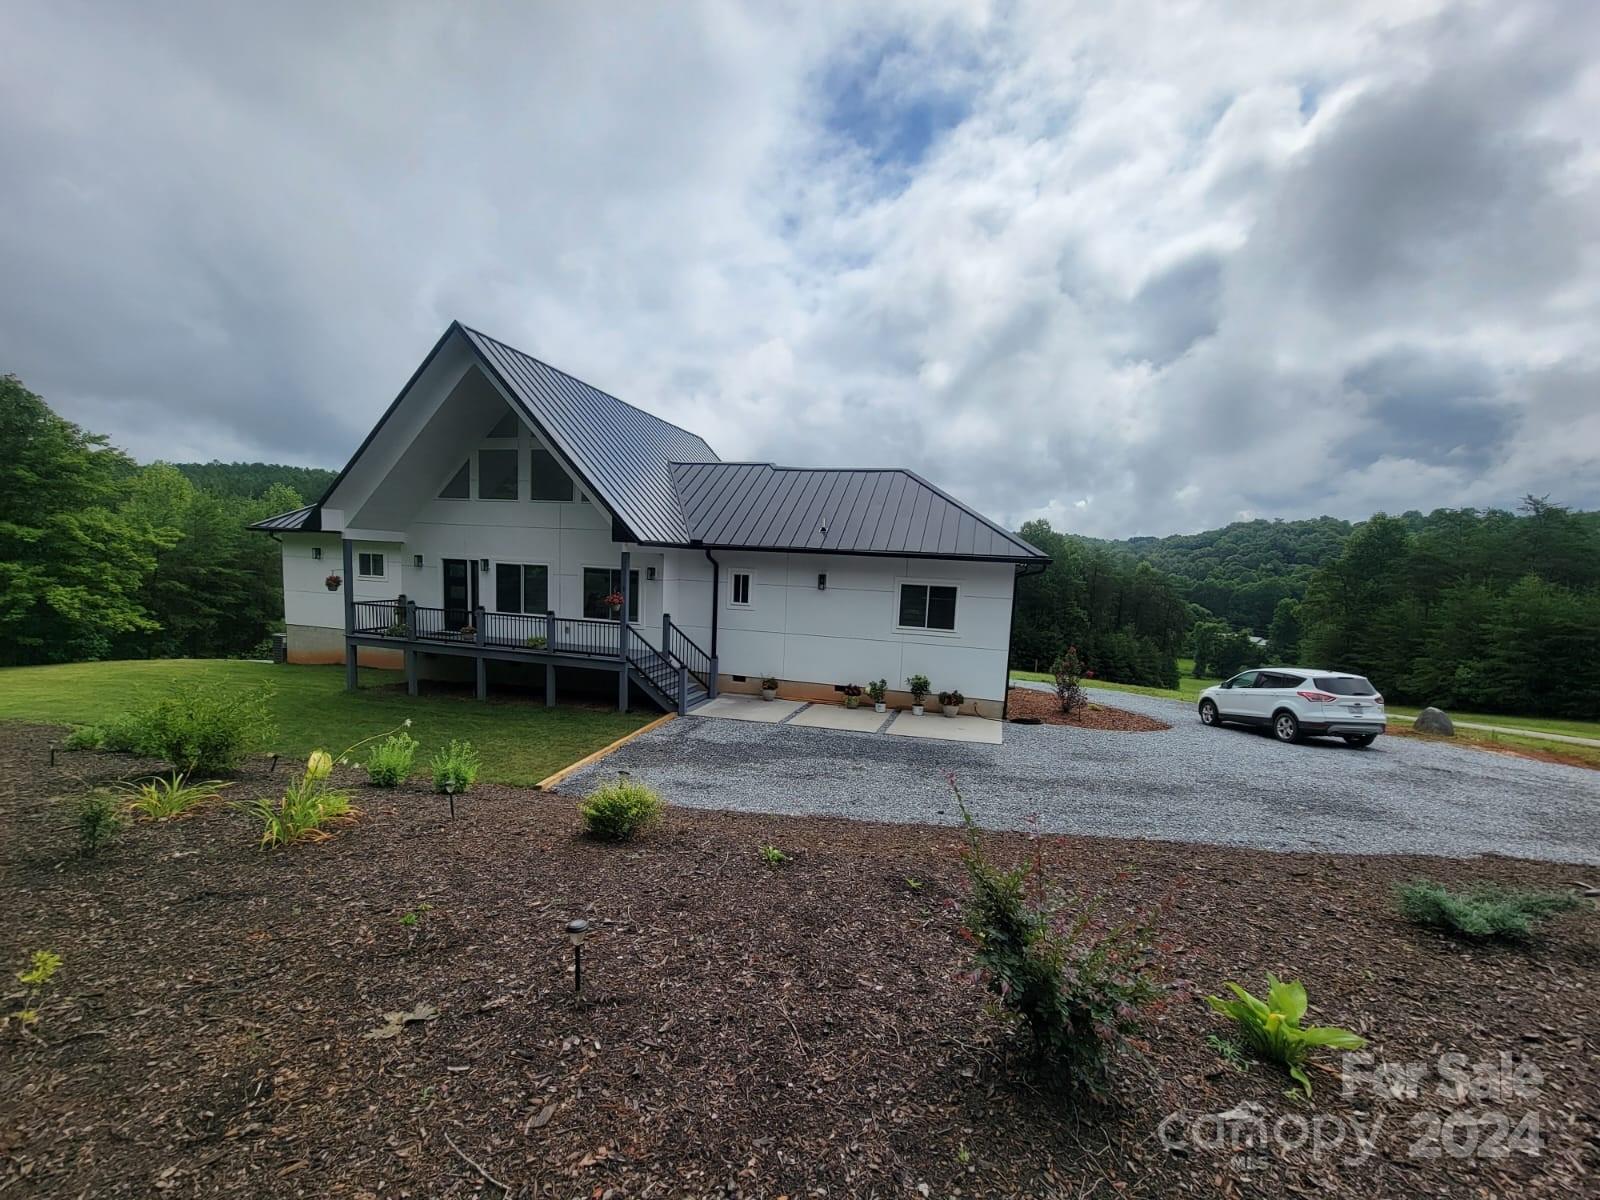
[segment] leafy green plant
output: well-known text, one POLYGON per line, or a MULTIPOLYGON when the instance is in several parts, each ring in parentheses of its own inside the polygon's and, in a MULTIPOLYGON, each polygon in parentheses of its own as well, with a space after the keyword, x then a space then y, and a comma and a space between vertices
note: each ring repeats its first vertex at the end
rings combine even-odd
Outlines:
POLYGON ((887 679, 880 679, 875 681, 869 681, 866 687, 867 692, 874 704, 883 703, 887 693, 887 679))
POLYGON ((129 753, 155 757, 161 752, 151 744, 150 735, 145 722, 138 713, 124 713, 108 721, 99 727, 100 735, 99 749, 109 752, 129 753))
POLYGON ((1242 1072, 1248 1068, 1250 1061, 1242 1048, 1237 1042, 1209 1033, 1205 1039, 1207 1045, 1211 1048, 1233 1069, 1242 1072))
POLYGON ((1429 879, 1419 879, 1394 889, 1401 914, 1410 922, 1479 941, 1524 941, 1533 936, 1533 927, 1546 918, 1578 907, 1581 902, 1572 892, 1520 891, 1486 884, 1457 893, 1429 879))
POLYGON ((414 928, 419 924, 422 916, 432 910, 432 906, 426 903, 422 903, 404 913, 399 919, 399 924, 409 928, 414 928))
POLYGON ((1366 1045, 1366 1039, 1343 1028, 1328 1026, 1300 1026, 1308 1006, 1306 990, 1300 982, 1284 983, 1268 973, 1268 997, 1264 1002, 1231 980, 1226 985, 1237 997, 1231 1001, 1210 995, 1208 1002, 1213 1009, 1235 1021, 1247 1046, 1261 1058, 1285 1066, 1291 1078, 1302 1086, 1307 1097, 1312 1094, 1312 1083, 1303 1068, 1312 1050, 1323 1046, 1343 1050, 1356 1050, 1366 1045))
POLYGON ((79 797, 76 808, 76 823, 78 850, 81 857, 93 858, 119 835, 125 823, 118 797, 113 793, 96 790, 79 797))
POLYGON ((390 788, 403 783, 409 776, 414 756, 419 745, 418 741, 405 732, 391 735, 374 747, 369 755, 366 767, 369 782, 377 787, 390 788))
POLYGON ((762 678, 761 685, 762 690, 775 691, 779 688, 779 680, 773 676, 767 676, 762 678))
POLYGON ((1102 897, 1068 898, 1048 884, 1039 853, 1022 865, 1003 869, 988 860, 976 825, 952 776, 949 780, 965 825, 966 841, 961 856, 970 887, 963 932, 973 946, 979 977, 1029 1034, 1036 1062, 1057 1083, 1097 1095, 1105 1090, 1110 1051, 1119 1048, 1139 1026, 1139 1010, 1156 999, 1159 990, 1150 965, 1154 941, 1154 916, 1113 924, 1101 920, 1102 897))
POLYGON ((269 692, 266 688, 244 689, 201 686, 164 698, 134 714, 136 750, 157 754, 185 774, 223 774, 235 771, 248 754, 265 746, 277 730, 268 710, 269 692))
POLYGON ((779 866, 789 861, 789 856, 773 845, 764 845, 759 852, 759 856, 764 863, 770 866, 779 866))
POLYGON ((210 780, 189 784, 186 776, 180 774, 169 777, 155 777, 147 781, 122 785, 122 790, 131 797, 126 806, 143 819, 152 821, 184 817, 205 801, 221 798, 218 793, 229 785, 210 780))
POLYGON ((959 707, 965 703, 965 696, 960 691, 941 691, 939 695, 939 703, 945 707, 959 707))
POLYGON ((541 635, 532 635, 525 639, 524 645, 528 648, 536 650, 540 650, 545 649, 548 645, 548 640, 547 636, 541 635))
POLYGON ((61 956, 50 950, 34 950, 29 959, 29 965, 15 977, 27 988, 22 1007, 12 1015, 25 1028, 38 1023, 42 1006, 41 998, 63 963, 61 956))
POLYGON ((315 751, 310 757, 303 773, 287 786, 282 796, 276 800, 269 796, 261 796, 240 802, 236 807, 260 823, 262 830, 260 846, 265 849, 289 845, 308 840, 322 840, 330 836, 327 826, 354 818, 356 813, 347 791, 329 786, 332 761, 325 751, 315 751))
POLYGON ((657 821, 667 806, 657 793, 646 785, 626 779, 620 779, 616 782, 600 787, 578 806, 587 833, 598 839, 612 841, 628 840, 657 821))
POLYGON ((430 763, 435 791, 455 795, 467 792, 475 782, 481 767, 481 759, 469 741, 452 739, 447 745, 436 753, 430 763))
POLYGON ((104 730, 98 725, 76 726, 62 744, 65 749, 71 751, 95 751, 101 749, 104 741, 104 730))
POLYGON ((931 682, 927 676, 922 674, 915 674, 907 678, 906 683, 915 703, 919 705, 923 703, 931 688, 931 682))

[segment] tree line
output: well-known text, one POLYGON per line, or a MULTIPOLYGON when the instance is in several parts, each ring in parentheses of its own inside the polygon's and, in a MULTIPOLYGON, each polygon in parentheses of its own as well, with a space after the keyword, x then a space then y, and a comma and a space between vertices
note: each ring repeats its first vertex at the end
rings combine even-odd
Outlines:
POLYGON ((249 523, 304 504, 303 495, 284 479, 315 480, 300 469, 249 464, 229 483, 227 464, 141 465, 106 440, 60 417, 13 375, 0 377, 0 665, 147 657, 223 657, 257 652, 282 619, 281 571, 277 543, 245 528, 249 523))

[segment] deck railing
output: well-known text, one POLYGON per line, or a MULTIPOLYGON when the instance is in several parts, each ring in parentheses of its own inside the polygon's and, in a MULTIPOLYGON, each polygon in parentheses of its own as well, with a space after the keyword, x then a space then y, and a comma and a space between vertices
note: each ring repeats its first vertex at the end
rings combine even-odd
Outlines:
POLYGON ((399 601, 387 600, 383 601, 356 601, 353 606, 353 633, 371 635, 404 637, 406 633, 404 605, 399 601))
POLYGON ((536 650, 547 649, 549 640, 548 621, 546 614, 535 614, 484 612, 484 643, 493 646, 536 650))
POLYGON ((668 656, 680 663, 709 691, 714 670, 711 657, 675 624, 668 614, 663 621, 663 648, 668 656))

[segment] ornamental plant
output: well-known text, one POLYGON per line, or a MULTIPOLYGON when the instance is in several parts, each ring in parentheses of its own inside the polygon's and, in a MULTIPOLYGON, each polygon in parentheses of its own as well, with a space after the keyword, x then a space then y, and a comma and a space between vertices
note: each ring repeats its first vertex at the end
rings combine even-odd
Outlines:
POLYGON ((76 830, 79 856, 86 858, 95 857, 120 834, 125 824, 125 818, 121 810, 121 805, 114 794, 103 791, 92 791, 78 799, 76 810, 76 830))
POLYGON ((404 731, 391 735, 374 747, 365 766, 369 781, 374 787, 389 788, 397 786, 409 777, 415 753, 420 743, 404 731))
POLYGON ((158 755, 183 774, 219 775, 234 772, 249 754, 264 747, 277 732, 268 708, 271 692, 264 688, 240 689, 215 686, 201 686, 170 695, 132 714, 131 748, 138 752, 158 755))
POLYGON ((884 702, 887 691, 887 683, 885 679, 880 679, 876 681, 868 681, 867 692, 875 704, 884 702))
POLYGON ((259 822, 262 830, 259 845, 263 850, 310 840, 323 840, 331 836, 327 826, 352 819, 356 814, 347 791, 328 785, 333 761, 325 751, 314 751, 301 775, 287 786, 281 798, 262 796, 240 802, 236 807, 259 822))
POLYGON ((931 690, 931 683, 928 677, 922 674, 914 674, 906 679, 907 687, 913 698, 914 703, 921 705, 931 690))
POLYGON ((1402 914, 1413 923, 1474 940, 1524 941, 1532 937, 1534 925, 1554 914, 1573 909, 1580 904, 1579 898, 1570 892, 1550 891, 1520 891, 1485 885, 1454 893, 1434 881, 1423 879, 1396 888, 1396 898, 1402 914))
POLYGON ((213 780, 189 783, 186 775, 179 774, 169 777, 155 777, 141 783, 122 785, 122 789, 130 798, 126 807, 145 821, 174 819, 186 816, 203 803, 220 798, 220 791, 230 785, 213 780))
POLYGON ((965 698, 963 694, 956 690, 940 692, 938 698, 941 706, 950 706, 959 707, 965 702, 965 698))
POLYGON ((28 966, 16 975, 17 980, 27 989, 24 995, 23 1006, 12 1015, 24 1028, 38 1024, 42 1005, 41 998, 63 963, 61 956, 50 950, 36 950, 31 953, 28 966))
POLYGON ((1247 1046, 1261 1058, 1284 1066, 1291 1078, 1301 1085, 1307 1098, 1312 1095, 1312 1083, 1303 1068, 1312 1050, 1323 1046, 1344 1050, 1356 1050, 1366 1045, 1366 1039, 1343 1028, 1328 1026, 1300 1026, 1308 1006, 1306 990, 1300 982, 1283 983, 1269 972, 1267 997, 1265 1002, 1230 980, 1225 984, 1237 997, 1231 1001, 1210 995, 1208 1002, 1212 1009, 1236 1021, 1247 1046))
POLYGON ((1080 682, 1085 676, 1085 669, 1082 659, 1075 646, 1069 646, 1057 659, 1051 669, 1061 713, 1070 713, 1084 706, 1088 699, 1087 694, 1080 682))
POLYGON ((452 739, 447 745, 436 753, 430 763, 435 791, 442 794, 457 795, 467 792, 475 782, 481 766, 481 758, 468 741, 452 739))
POLYGON ((600 787, 578 806, 586 831, 595 838, 608 841, 622 841, 630 839, 659 820, 666 807, 665 801, 650 787, 622 777, 615 782, 600 787))

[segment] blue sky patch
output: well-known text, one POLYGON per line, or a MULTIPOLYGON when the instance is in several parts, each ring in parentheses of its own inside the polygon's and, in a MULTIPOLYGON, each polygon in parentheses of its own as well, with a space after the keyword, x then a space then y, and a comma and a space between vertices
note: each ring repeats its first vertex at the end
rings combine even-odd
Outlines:
POLYGON ((903 38, 891 38, 831 66, 822 77, 825 129, 861 148, 880 169, 910 169, 920 163, 938 137, 961 123, 971 111, 971 95, 941 86, 917 66, 918 53, 903 38))

